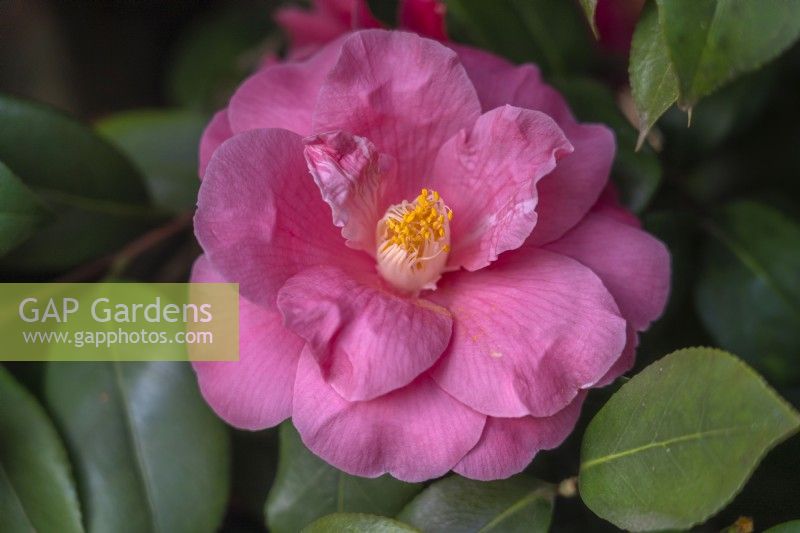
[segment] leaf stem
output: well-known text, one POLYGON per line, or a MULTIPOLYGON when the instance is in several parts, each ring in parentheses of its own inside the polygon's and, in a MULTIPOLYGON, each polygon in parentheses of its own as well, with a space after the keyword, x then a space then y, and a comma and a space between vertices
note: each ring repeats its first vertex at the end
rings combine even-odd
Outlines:
POLYGON ((189 212, 180 215, 171 220, 166 224, 158 227, 140 236, 126 245, 116 253, 103 257, 80 266, 54 281, 59 282, 78 282, 87 281, 98 277, 106 271, 108 276, 115 277, 121 274, 133 260, 164 241, 186 229, 190 226, 193 218, 193 213, 189 212))

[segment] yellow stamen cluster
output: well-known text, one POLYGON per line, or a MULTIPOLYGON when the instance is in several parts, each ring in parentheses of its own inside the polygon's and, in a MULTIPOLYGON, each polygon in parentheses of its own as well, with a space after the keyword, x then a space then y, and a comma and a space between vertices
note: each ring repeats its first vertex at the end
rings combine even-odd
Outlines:
MULTIPOLYGON (((382 253, 394 244, 402 249, 409 258, 414 258, 416 268, 422 269, 428 244, 438 242, 445 238, 445 216, 448 221, 453 219, 453 211, 444 205, 438 192, 427 189, 423 189, 413 203, 405 202, 390 210, 386 219, 384 243, 380 250, 382 253)), ((443 244, 436 253, 449 252, 450 248, 449 244, 443 244)))

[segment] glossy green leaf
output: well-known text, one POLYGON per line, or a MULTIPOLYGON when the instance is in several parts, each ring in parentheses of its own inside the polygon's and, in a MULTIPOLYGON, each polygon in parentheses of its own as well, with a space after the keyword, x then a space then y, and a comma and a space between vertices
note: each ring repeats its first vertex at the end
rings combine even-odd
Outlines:
POLYGON ((116 201, 124 204, 137 203, 146 203, 148 199, 140 174, 124 156, 84 125, 50 108, 0 95, 0 159, 32 188, 58 191, 62 193, 102 201, 116 201))
POLYGON ((13 269, 26 272, 62 269, 113 251, 145 228, 155 220, 143 181, 137 169, 116 149, 86 126, 49 108, 0 95, 0 158, 56 215, 53 220, 5 258, 2 262, 13 269))
POLYGON ((7 533, 38 531, 42 533, 59 532, 70 533, 83 531, 80 509, 67 455, 52 423, 34 397, 9 374, 4 368, 0 365, 0 529, 7 533))
POLYGON ((722 347, 736 352, 775 381, 783 384, 800 383, 800 282, 800 225, 775 209, 753 202, 739 202, 723 207, 708 227, 710 236, 705 248, 703 265, 699 277, 695 295, 697 310, 707 328, 722 347))
POLYGON ((387 475, 373 479, 351 476, 336 469, 317 457, 304 446, 299 435, 289 421, 280 426, 280 442, 278 472, 266 504, 266 517, 270 530, 278 533, 298 531, 318 518, 333 513, 364 512, 393 517, 415 495, 421 490, 422 486, 399 481, 387 475))
POLYGON ((39 227, 49 219, 52 215, 45 205, 14 173, 0 161, 0 255, 4 254, 25 240, 39 227))
POLYGON ((800 520, 794 520, 789 522, 788 522, 774 526, 765 531, 764 533, 800 533, 800 520))
POLYGON ((677 351, 652 364, 624 385, 595 416, 585 433, 581 452, 580 491, 583 500, 592 511, 621 528, 635 530, 687 529, 716 513, 740 490, 766 452, 800 428, 800 415, 745 364, 725 351, 707 348, 690 348, 677 351))
POLYGON ((601 123, 612 128, 616 136, 617 146, 617 154, 612 172, 612 177, 619 191, 623 204, 636 213, 641 212, 649 203, 660 185, 662 172, 660 163, 657 156, 649 145, 636 152, 636 131, 620 111, 610 90, 605 86, 593 80, 579 79, 559 80, 554 83, 560 92, 565 96, 576 115, 581 121, 601 123))
POLYGON ((89 531, 140 532, 215 532, 222 519, 228 494, 229 477, 228 436, 225 428, 200 397, 193 372, 187 363, 109 363, 52 363, 48 365, 45 381, 45 397, 75 461, 80 490, 86 511, 85 523, 89 531))
POLYGON ((455 475, 433 483, 406 506, 398 516, 399 520, 431 533, 487 532, 491 531, 507 533, 522 532, 531 533, 548 531, 553 511, 554 487, 524 474, 504 480, 484 482, 468 479, 455 475))
POLYGON ((588 37, 588 32, 578 6, 562 0, 494 0, 490 2, 483 0, 446 0, 448 32, 456 39, 493 51, 516 62, 534 62, 546 73, 562 73, 580 71, 587 65, 592 49, 588 37))
POLYGON ((334 513, 319 519, 303 529, 301 533, 366 533, 401 533, 418 532, 419 530, 397 521, 386 517, 374 515, 357 513, 334 513))
POLYGON ((660 23, 679 84, 682 106, 691 107, 701 98, 742 73, 758 68, 778 55, 792 44, 800 35, 800 0, 657 0, 660 23))
POLYGON ((629 73, 631 88, 639 118, 639 136, 636 147, 642 146, 649 131, 663 113, 675 103, 678 97, 678 83, 670 60, 666 42, 658 21, 658 10, 652 2, 646 5, 634 33, 630 52, 629 73))
POLYGON ((597 6, 598 0, 580 0, 580 4, 584 11, 593 33, 597 38, 599 35, 595 18, 595 14, 597 6))
POLYGON ((116 146, 134 162, 146 180, 150 195, 156 205, 169 211, 176 212, 192 209, 196 202, 199 184, 198 175, 198 146, 207 121, 202 114, 181 110, 138 110, 125 112, 110 116, 97 123, 98 131, 116 146))
MULTIPOLYGON (((797 508, 798 498, 800 494, 800 463, 797 459, 800 455, 800 438, 791 438, 777 446, 764 458, 752 476, 747 482, 741 492, 725 510, 720 520, 714 520, 719 524, 731 522, 740 516, 747 516, 753 519, 757 531, 763 531, 766 527, 797 519, 800 512, 797 508)), ((790 391, 780 391, 787 400, 791 399, 790 391)), ((795 408, 800 407, 800 402, 795 401, 795 408)), ((795 394, 795 400, 800 399, 795 394)))
POLYGON ((60 271, 115 252, 144 231, 163 219, 163 214, 140 208, 122 209, 119 205, 87 201, 80 198, 41 194, 56 215, 52 223, 47 224, 21 245, 15 248, 3 258, 1 264, 10 270, 25 274, 60 271))

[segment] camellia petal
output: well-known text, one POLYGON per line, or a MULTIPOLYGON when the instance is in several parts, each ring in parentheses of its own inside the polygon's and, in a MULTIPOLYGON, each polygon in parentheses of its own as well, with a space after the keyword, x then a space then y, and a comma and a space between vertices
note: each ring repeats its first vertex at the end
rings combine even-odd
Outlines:
POLYGON ((237 90, 231 99, 228 111, 229 120, 233 132, 237 133, 253 129, 266 128, 280 128, 289 130, 304 136, 312 133, 312 114, 321 85, 331 67, 335 64, 341 48, 342 38, 329 44, 317 53, 305 61, 274 64, 258 71, 244 82, 237 90))
POLYGON ((595 385, 595 387, 603 387, 611 383, 626 372, 633 368, 635 361, 636 349, 639 342, 638 334, 632 326, 628 323, 627 331, 626 344, 622 353, 605 375, 595 385))
POLYGON ((205 129, 201 138, 199 149, 199 177, 202 179, 209 161, 216 150, 222 143, 233 135, 230 126, 227 115, 227 109, 223 109, 215 114, 211 121, 205 129))
POLYGON ((470 130, 463 130, 443 145, 436 159, 433 172, 433 185, 447 201, 455 216, 451 224, 453 248, 447 266, 478 270, 495 260, 501 252, 518 248, 527 238, 536 223, 537 182, 555 168, 558 160, 572 151, 572 147, 554 121, 543 113, 504 105, 481 116, 470 130))
POLYGON ((595 205, 592 207, 591 212, 603 215, 612 218, 618 222, 637 228, 641 228, 641 223, 637 217, 631 212, 624 208, 619 200, 618 192, 613 182, 609 182, 595 205))
POLYGON ((430 297, 432 301, 450 309, 454 316, 454 331, 450 347, 433 371, 434 378, 440 386, 459 400, 480 412, 494 417, 549 416, 561 410, 574 399, 580 389, 591 387, 601 379, 622 353, 626 340, 625 323, 612 296, 593 272, 573 259, 549 251, 520 249, 501 258, 491 266, 476 272, 460 272, 449 274, 430 297))
POLYGON ((279 8, 275 13, 275 20, 289 36, 290 48, 288 56, 290 60, 301 60, 312 54, 329 42, 346 33, 355 29, 380 27, 380 23, 373 17, 365 0, 314 0, 312 10, 290 6, 279 8))
POLYGON ((343 42, 338 60, 328 74, 319 94, 313 120, 315 132, 342 130, 367 138, 381 151, 396 158, 398 177, 387 192, 391 203, 413 198, 419 193, 421 183, 428 179, 436 155, 441 145, 458 131, 471 126, 481 113, 476 93, 455 53, 436 42, 407 33, 368 30, 353 34, 343 42))
POLYGON ((579 224, 560 239, 546 246, 550 250, 573 258, 590 268, 597 274, 614 297, 624 318, 638 331, 644 330, 663 312, 669 291, 670 279, 670 262, 669 253, 663 243, 645 231, 620 222, 603 214, 589 213, 579 224))
POLYGON ((300 7, 289 6, 276 10, 274 17, 276 22, 281 26, 288 36, 292 51, 289 59, 301 60, 307 57, 329 42, 352 29, 350 25, 350 13, 345 13, 341 15, 335 11, 320 8, 321 1, 317 0, 314 12, 300 7))
POLYGON ((468 47, 454 46, 477 91, 483 110, 487 111, 503 105, 511 105, 541 111, 553 118, 563 130, 574 149, 573 154, 561 162, 553 172, 540 182, 538 189, 539 200, 537 210, 539 220, 530 238, 532 243, 539 245, 555 240, 580 221, 597 200, 607 183, 615 151, 614 135, 606 126, 591 124, 581 124, 575 121, 564 98, 550 86, 543 82, 538 69, 532 65, 516 66, 494 55, 468 47))
POLYGON ((545 112, 560 125, 572 116, 568 106, 558 92, 542 80, 539 69, 531 64, 515 65, 504 59, 488 52, 464 45, 448 43, 458 56, 476 90, 482 109, 485 112, 507 104, 545 112))
POLYGON ((402 27, 424 36, 442 41, 447 39, 445 24, 445 16, 446 6, 442 0, 400 0, 398 20, 402 27))
POLYGON ((507 478, 522 471, 540 451, 554 448, 561 444, 572 431, 579 417, 581 408, 587 392, 582 391, 564 409, 549 417, 537 418, 528 416, 516 418, 488 418, 480 441, 454 468, 455 472, 467 477, 480 480, 490 480, 507 478))
POLYGON ((278 306, 284 317, 286 325, 307 341, 309 350, 318 362, 325 380, 344 398, 351 401, 370 400, 406 385, 434 364, 449 343, 453 321, 448 311, 423 299, 399 297, 368 283, 376 283, 378 279, 359 281, 332 267, 318 267, 306 270, 287 281, 278 294, 278 306))
MULTIPOLYGON (((239 310, 239 361, 219 362, 193 362, 202 395, 217 414, 231 425, 244 429, 257 430, 277 425, 291 415, 293 390, 299 356, 305 343, 300 337, 283 327, 281 314, 274 310, 267 310, 240 297, 239 310)), ((197 283, 227 282, 225 278, 215 271, 206 256, 201 256, 195 261, 190 282, 197 283)))
POLYGON ((485 422, 485 417, 462 404, 443 391, 425 374, 406 387, 367 402, 349 402, 340 396, 325 382, 318 364, 309 351, 305 350, 301 355, 296 381, 292 420, 306 446, 329 463, 350 474, 373 478, 387 472, 399 480, 416 482, 438 477, 448 472, 479 441, 485 422))
POLYGON ((630 49, 633 33, 646 0, 597 0, 595 18, 599 36, 599 44, 607 50, 623 55, 627 55, 630 49))
POLYGON ((274 306, 276 293, 286 280, 308 266, 323 264, 338 265, 353 271, 375 271, 369 256, 349 250, 330 218, 330 210, 310 176, 303 158, 303 146, 299 136, 284 130, 254 130, 237 135, 217 149, 209 165, 200 189, 195 220, 195 230, 198 240, 214 266, 225 278, 239 283, 241 294, 255 303, 269 307, 274 306))
POLYGON ((393 158, 385 154, 379 154, 370 140, 339 131, 321 134, 305 139, 305 156, 310 172, 321 192, 322 197, 331 208, 334 225, 342 228, 342 235, 350 246, 365 251, 374 257, 376 240, 375 229, 376 223, 383 214, 382 186, 385 182, 394 180, 395 163, 393 158))
POLYGON ((540 244, 553 241, 577 224, 595 203, 608 180, 615 152, 615 142, 613 133, 606 126, 581 124, 563 128, 574 148, 573 154, 568 158, 540 183, 539 190, 540 201, 537 210, 541 222, 531 234, 530 240, 532 244, 540 244))
MULTIPOLYGON (((637 218, 620 206, 608 177, 614 153, 614 137, 605 126, 578 123, 561 95, 545 83, 534 65, 515 66, 487 53, 402 32, 367 30, 342 36, 306 61, 269 66, 246 82, 207 129, 200 154, 204 172, 194 226, 206 259, 221 278, 240 283, 244 358, 239 364, 197 366, 202 389, 211 405, 231 423, 253 429, 278 422, 291 406, 293 421, 310 451, 350 474, 373 477, 386 473, 407 481, 423 481, 452 470, 476 479, 499 479, 521 471, 539 450, 557 446, 573 428, 588 388, 606 385, 633 366, 639 332, 661 313, 669 287, 669 258, 663 245, 642 230, 637 218), (264 380, 262 392, 242 369, 264 380), (277 361, 276 343, 288 356, 277 361), (265 408, 258 402, 270 398, 275 408, 265 408), (293 389, 285 384, 294 372, 293 389)), ((356 14, 363 1, 317 0, 314 15, 356 14)), ((359 23, 340 19, 339 27, 359 23)), ((428 0, 413 5, 439 5, 428 0)))

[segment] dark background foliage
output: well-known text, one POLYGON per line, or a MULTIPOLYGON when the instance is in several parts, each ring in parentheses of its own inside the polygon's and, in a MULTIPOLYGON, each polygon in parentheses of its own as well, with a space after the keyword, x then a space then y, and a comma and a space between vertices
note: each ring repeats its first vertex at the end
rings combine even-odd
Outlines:
MULTIPOLYGON (((638 133, 627 117, 635 104, 627 88, 628 58, 597 45, 577 4, 560 0, 478 2, 451 0, 447 27, 454 38, 497 51, 514 60, 538 62, 548 80, 564 92, 580 119, 607 123, 616 130, 619 148, 613 176, 627 205, 669 246, 673 259, 672 296, 665 315, 642 338, 633 375, 671 351, 688 346, 718 346, 742 357, 795 407, 800 407, 800 49, 796 43, 773 61, 693 103, 690 128, 686 111, 673 106, 657 123, 640 152, 634 151, 638 133)), ((46 103, 88 124, 115 149, 85 147, 108 165, 142 176, 151 202, 133 205, 133 197, 120 199, 120 207, 134 211, 105 225, 91 222, 70 233, 67 244, 86 243, 74 257, 61 252, 65 237, 44 228, 63 213, 40 214, 36 201, 19 192, 15 202, 31 202, 36 220, 23 242, 0 243, 0 280, 111 280, 184 281, 198 249, 192 236, 190 218, 196 191, 196 145, 211 112, 224 105, 231 91, 270 52, 281 53, 284 40, 269 17, 276 1, 0 0, 0 92, 16 99, 0 101, 0 108, 18 113, 18 128, 39 120, 39 110, 17 100, 46 103)), ((88 504, 98 511, 86 473, 96 466, 80 436, 82 411, 70 410, 86 388, 112 396, 111 406, 121 411, 141 409, 122 393, 117 406, 112 391, 134 391, 145 375, 175 396, 174 414, 198 434, 176 435, 165 449, 180 449, 182 438, 207 438, 207 447, 196 452, 197 479, 230 494, 215 494, 205 510, 178 509, 220 523, 223 531, 256 531, 264 529, 266 511, 275 529, 292 530, 300 510, 316 517, 338 510, 365 510, 393 516, 423 487, 396 486, 388 479, 371 485, 332 470, 305 451, 290 426, 254 433, 231 430, 213 419, 199 398, 188 368, 87 367, 81 371, 41 363, 5 363, 4 368, 42 404, 65 442, 85 516, 88 504), (387 495, 377 509, 355 500, 352 509, 335 505, 330 485, 353 495, 371 491, 387 495), (313 476, 325 479, 298 504, 296 480, 313 476), (267 497, 280 465, 274 492, 267 497)), ((752 517, 759 530, 800 516, 800 439, 794 437, 770 452, 733 502, 699 529, 716 532, 742 516, 752 517)), ((581 439, 588 424, 621 383, 591 393, 576 432, 557 450, 540 454, 528 470, 540 480, 555 484, 579 472, 581 439)), ((551 531, 603 531, 617 528, 594 515, 578 497, 557 498, 551 531)), ((41 146, 60 145, 73 125, 52 123, 46 134, 32 139, 41 146)), ((7 141, 18 137, 6 115, 0 125, 0 161, 8 162, 7 141)), ((165 525, 176 519, 176 511, 149 509, 165 525)), ((9 167, 25 181, 25 160, 9 167)), ((135 506, 142 495, 122 495, 125 505, 135 506)), ((130 437, 148 429, 133 424, 125 433, 130 437)), ((117 416, 101 410, 95 414, 100 421, 117 416)), ((103 438, 118 438, 109 422, 103 438)), ((410 521, 420 506, 402 512, 410 521)), ((393 13, 383 5, 376 13, 393 13)))

